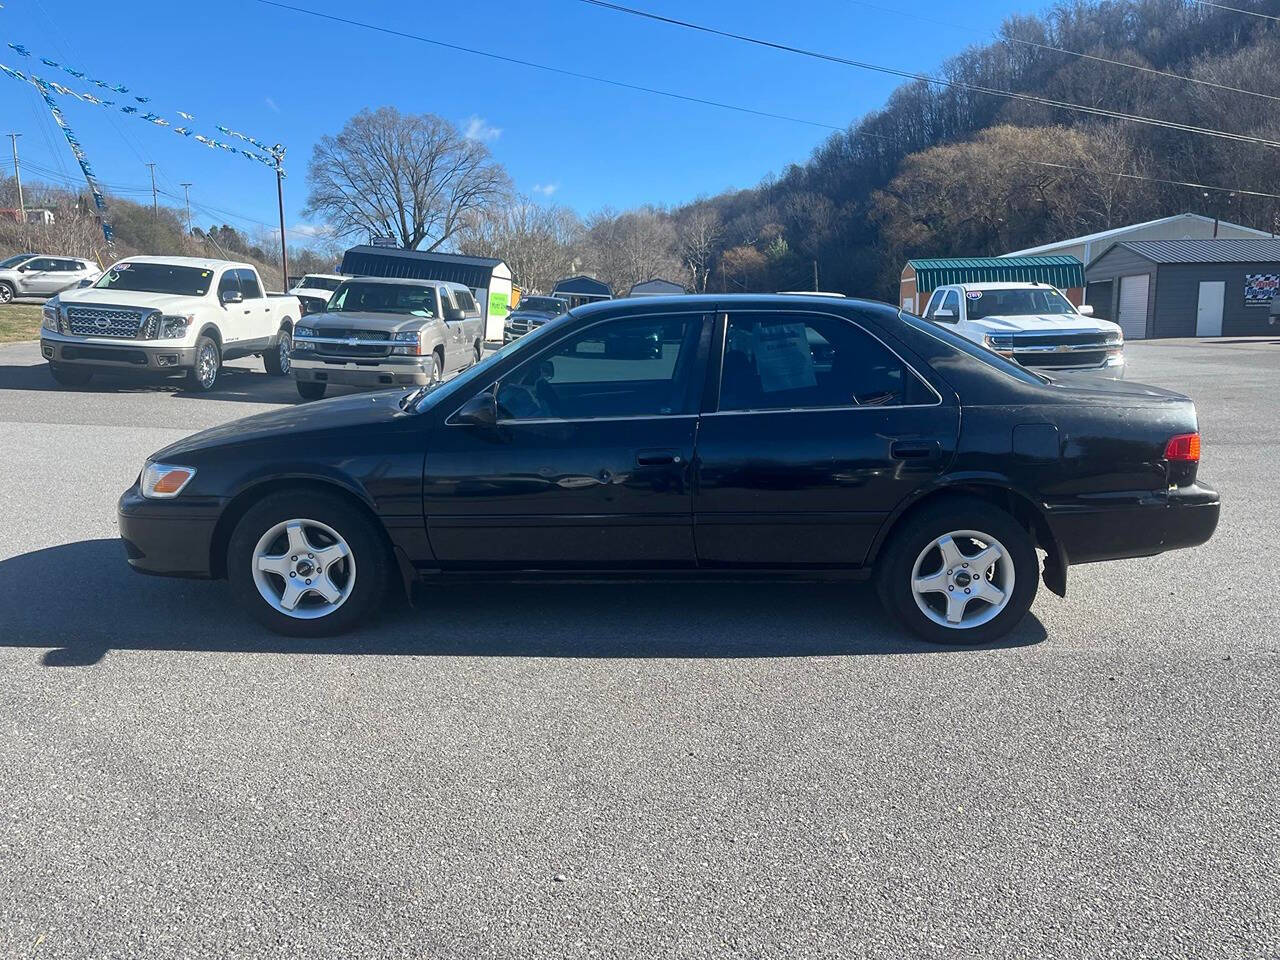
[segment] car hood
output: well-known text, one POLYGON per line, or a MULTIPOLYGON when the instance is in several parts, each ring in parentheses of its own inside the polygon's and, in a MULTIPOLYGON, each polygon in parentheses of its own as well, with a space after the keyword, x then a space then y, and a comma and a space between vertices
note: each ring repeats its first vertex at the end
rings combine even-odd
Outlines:
POLYGON ((295 436, 306 433, 324 433, 378 425, 417 415, 400 410, 400 401, 407 391, 403 389, 362 393, 291 406, 234 421, 191 435, 154 453, 150 459, 160 461, 181 461, 182 457, 230 445, 272 440, 282 435, 295 436))
POLYGON ((519 318, 525 320, 540 320, 545 321, 564 315, 552 313, 548 311, 526 310, 516 310, 509 315, 509 319, 519 318))
POLYGON ((336 311, 311 315, 306 318, 306 325, 316 328, 322 336, 325 329, 359 329, 381 331, 392 333, 418 330, 437 321, 433 318, 417 317, 404 315, 354 311, 336 311))
POLYGON ((992 316, 968 321, 970 328, 983 333, 1041 333, 1063 331, 1119 333, 1119 325, 1103 319, 1078 315, 1049 314, 1041 315, 992 316))
POLYGON ((191 308, 193 299, 201 299, 196 297, 133 291, 87 288, 77 288, 62 292, 58 298, 62 304, 91 306, 102 305, 124 306, 165 311, 191 308))

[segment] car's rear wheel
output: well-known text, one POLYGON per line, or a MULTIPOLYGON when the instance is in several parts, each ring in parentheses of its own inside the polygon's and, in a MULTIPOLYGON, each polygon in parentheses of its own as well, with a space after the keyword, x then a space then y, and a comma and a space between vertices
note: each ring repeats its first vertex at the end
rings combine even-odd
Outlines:
POLYGON ((279 376, 288 374, 291 368, 290 353, 292 344, 290 331, 283 329, 279 332, 277 346, 263 354, 264 366, 268 374, 279 376))
POLYGON ((8 281, 0 281, 0 304, 8 304, 14 299, 15 293, 14 287, 8 281))
POLYGON ((353 629, 377 608, 385 594, 390 572, 388 550, 373 522, 357 508, 338 496, 316 491, 274 493, 252 507, 238 523, 230 540, 227 561, 228 576, 237 597, 263 625, 281 634, 307 637, 337 634, 353 629))
POLYGON ((221 371, 221 355, 217 342, 205 335, 197 340, 194 365, 187 373, 187 384, 189 389, 199 392, 209 392, 216 386, 221 371))
POLYGON ((887 608, 912 631, 930 642, 953 644, 982 644, 996 641, 1012 630, 1028 612, 1038 590, 1038 563, 1032 536, 1011 515, 984 501, 966 498, 947 498, 923 509, 890 535, 894 538, 878 569, 878 590, 887 608))
POLYGON ((302 399, 307 401, 323 399, 328 385, 324 382, 314 381, 302 381, 300 380, 296 382, 297 391, 302 399))
POLYGON ((56 382, 64 386, 75 387, 83 386, 89 383, 93 375, 91 370, 53 363, 49 363, 49 367, 51 375, 56 382))

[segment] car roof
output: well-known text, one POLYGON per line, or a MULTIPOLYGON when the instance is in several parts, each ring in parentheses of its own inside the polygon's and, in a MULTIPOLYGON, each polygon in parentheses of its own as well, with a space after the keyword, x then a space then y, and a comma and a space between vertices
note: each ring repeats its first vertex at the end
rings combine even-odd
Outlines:
POLYGON ((821 294, 687 294, 680 295, 620 298, 589 303, 575 308, 570 312, 577 318, 607 311, 616 313, 644 314, 658 311, 706 312, 720 310, 777 309, 791 307, 799 311, 814 312, 817 307, 827 307, 841 314, 847 313, 851 308, 858 308, 899 313, 898 307, 879 301, 821 294))
POLYGON ((357 276, 344 276, 340 279, 391 285, 433 286, 456 290, 471 290, 466 285, 458 282, 434 279, 367 276, 361 275, 357 276))
POLYGON ((1006 282, 982 282, 945 285, 949 287, 957 287, 961 289, 977 291, 998 290, 1033 289, 1043 290, 1048 289, 1057 289, 1046 283, 1013 281, 1006 282))
POLYGON ((242 269, 254 269, 251 263, 206 258, 179 256, 131 256, 117 262, 141 263, 182 266, 208 270, 215 270, 227 268, 242 269))
POLYGON ((313 272, 309 273, 305 273, 302 278, 313 277, 328 279, 343 280, 348 279, 347 275, 326 273, 318 273, 313 272))

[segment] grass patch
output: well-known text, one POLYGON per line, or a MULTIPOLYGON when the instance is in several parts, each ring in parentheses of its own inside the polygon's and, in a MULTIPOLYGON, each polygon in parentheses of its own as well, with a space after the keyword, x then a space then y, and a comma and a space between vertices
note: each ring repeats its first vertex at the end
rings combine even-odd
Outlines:
POLYGON ((41 305, 23 304, 0 305, 0 343, 38 339, 42 319, 41 305))

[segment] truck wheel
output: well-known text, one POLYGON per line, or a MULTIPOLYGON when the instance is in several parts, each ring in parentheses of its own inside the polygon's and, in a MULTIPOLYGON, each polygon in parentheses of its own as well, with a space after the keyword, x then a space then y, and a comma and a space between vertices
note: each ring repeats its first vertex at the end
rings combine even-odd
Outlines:
POLYGON ((472 366, 480 363, 483 357, 483 346, 481 341, 477 340, 474 345, 473 352, 473 357, 472 366))
POLYGON ((93 375, 91 370, 51 363, 49 367, 51 375, 56 382, 64 386, 75 387, 83 386, 89 383, 93 375))
POLYGON ((15 294, 15 290, 11 283, 4 281, 0 281, 0 304, 9 304, 14 298, 15 294))
POLYGON ((327 384, 323 382, 302 381, 300 380, 296 382, 297 390, 301 398, 306 401, 319 400, 323 398, 326 392, 327 384))
POLYGON ((378 607, 386 591, 392 568, 387 548, 376 527, 359 509, 332 493, 293 490, 273 494, 251 507, 235 528, 228 547, 227 570, 233 593, 258 621, 275 632, 298 637, 316 637, 347 632, 360 624, 378 607))
POLYGON ((986 644, 1006 636, 1027 614, 1038 590, 1038 563, 1032 537, 1011 515, 979 499, 949 498, 927 507, 891 534, 892 541, 877 568, 878 590, 887 609, 902 623, 927 641, 945 644, 986 644))
POLYGON ((431 354, 431 362, 425 371, 428 385, 434 385, 440 382, 444 369, 444 360, 442 351, 438 349, 431 354))
POLYGON ((217 343, 211 338, 203 336, 197 341, 195 356, 195 364, 187 374, 187 385, 189 389, 199 392, 207 392, 213 389, 218 380, 221 367, 221 356, 217 343))
POLYGON ((291 364, 289 354, 292 346, 291 335, 288 330, 280 330, 278 342, 275 348, 267 351, 263 356, 265 368, 268 374, 276 376, 286 375, 290 372, 291 364))

